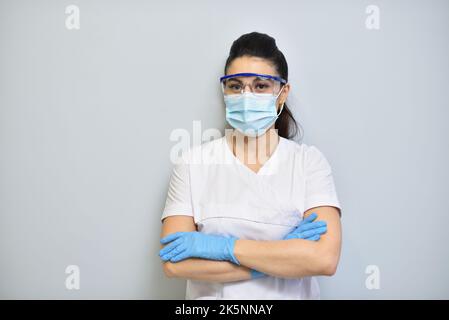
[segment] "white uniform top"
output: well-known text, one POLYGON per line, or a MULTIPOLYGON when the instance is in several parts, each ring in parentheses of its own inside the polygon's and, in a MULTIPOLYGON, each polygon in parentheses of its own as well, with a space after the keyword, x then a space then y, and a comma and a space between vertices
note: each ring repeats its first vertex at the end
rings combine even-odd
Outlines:
MULTIPOLYGON (((310 208, 326 205, 341 208, 337 196, 330 165, 324 156, 316 147, 298 143, 281 137, 273 153, 257 173, 248 168, 232 153, 225 136, 221 138, 192 147, 180 157, 181 161, 175 164, 172 172, 165 206, 161 219, 173 215, 188 215, 193 217, 198 231, 208 234, 222 235, 254 240, 279 240, 296 227, 302 219, 303 213, 310 208)), ((315 277, 306 277, 295 279, 289 279, 267 276, 261 278, 223 283, 188 280, 185 299, 319 299, 319 286, 315 277)))

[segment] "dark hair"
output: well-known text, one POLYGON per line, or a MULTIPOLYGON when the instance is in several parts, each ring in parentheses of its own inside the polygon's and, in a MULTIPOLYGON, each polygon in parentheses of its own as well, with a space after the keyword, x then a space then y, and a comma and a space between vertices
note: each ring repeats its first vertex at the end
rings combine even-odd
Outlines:
MULTIPOLYGON (((228 58, 227 58, 224 70, 225 76, 227 73, 227 69, 233 60, 239 57, 246 56, 252 56, 266 59, 272 63, 280 77, 288 81, 288 64, 283 54, 277 47, 275 39, 266 34, 256 32, 252 32, 243 35, 233 42, 228 58)), ((282 111, 275 123, 275 128, 278 129, 278 134, 284 138, 291 139, 296 136, 299 130, 298 124, 290 110, 285 103, 282 111)))

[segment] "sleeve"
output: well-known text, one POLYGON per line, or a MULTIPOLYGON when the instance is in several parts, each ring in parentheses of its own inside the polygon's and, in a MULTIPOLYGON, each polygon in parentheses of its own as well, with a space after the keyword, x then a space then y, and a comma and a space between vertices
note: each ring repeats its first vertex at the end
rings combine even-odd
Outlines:
POLYGON ((333 206, 338 208, 341 217, 341 206, 337 196, 331 166, 321 151, 314 146, 310 146, 306 151, 305 158, 305 189, 304 212, 311 208, 319 206, 333 206))
POLYGON ((193 211, 191 200, 191 193, 190 180, 189 167, 187 162, 181 157, 174 166, 171 174, 167 196, 164 210, 161 217, 161 221, 168 216, 175 215, 183 215, 194 216, 193 211))

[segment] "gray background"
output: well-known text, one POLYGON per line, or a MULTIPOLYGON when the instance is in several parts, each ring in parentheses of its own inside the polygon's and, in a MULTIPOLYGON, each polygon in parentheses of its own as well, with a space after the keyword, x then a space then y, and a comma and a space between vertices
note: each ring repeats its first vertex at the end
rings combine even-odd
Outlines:
POLYGON ((57 298, 61 299, 122 298, 141 299, 184 298, 185 281, 164 278, 159 256, 160 217, 164 203, 172 164, 169 159, 170 149, 175 143, 168 139, 173 129, 184 128, 192 133, 192 120, 201 120, 202 129, 224 127, 224 110, 218 80, 232 42, 245 32, 258 31, 272 35, 288 60, 292 87, 289 103, 304 130, 304 143, 315 145, 324 153, 332 166, 339 198, 343 207, 343 251, 337 274, 331 278, 320 278, 322 298, 449 298, 448 207, 449 154, 448 150, 449 64, 449 1, 441 1, 41 1, 0 1, 0 298, 57 298), (81 29, 69 31, 65 26, 65 6, 77 4, 81 12, 81 29), (81 290, 67 290, 65 268, 72 264, 79 265, 81 272, 81 290), (365 267, 376 264, 380 270, 380 290, 368 290, 365 286, 365 267), (380 7, 380 31, 365 28, 366 7, 372 4, 380 7))

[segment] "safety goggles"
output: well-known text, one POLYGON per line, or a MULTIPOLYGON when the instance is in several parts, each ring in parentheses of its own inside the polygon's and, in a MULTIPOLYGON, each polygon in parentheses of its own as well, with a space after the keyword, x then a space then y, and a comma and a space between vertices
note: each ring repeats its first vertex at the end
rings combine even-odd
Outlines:
POLYGON ((250 91, 255 95, 264 95, 268 94, 277 95, 279 92, 282 86, 288 82, 286 80, 280 77, 265 74, 249 73, 239 73, 223 76, 220 79, 222 90, 224 96, 235 95, 240 95, 244 93, 246 85, 250 87, 250 91))

